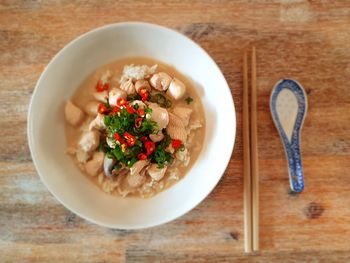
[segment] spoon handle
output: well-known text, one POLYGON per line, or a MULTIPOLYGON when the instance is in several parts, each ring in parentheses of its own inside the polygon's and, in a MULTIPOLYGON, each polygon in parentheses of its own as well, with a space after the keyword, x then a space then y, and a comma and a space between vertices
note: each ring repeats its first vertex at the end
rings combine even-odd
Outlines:
POLYGON ((270 107, 273 119, 283 144, 287 158, 290 186, 292 191, 298 193, 302 192, 304 188, 304 176, 300 150, 300 133, 307 110, 307 100, 305 91, 299 83, 290 79, 283 79, 276 84, 272 92, 270 102, 270 107), (286 88, 291 95, 295 97, 296 103, 290 103, 290 95, 281 99, 281 92, 286 88), (292 119, 289 112, 296 112, 295 120, 292 126, 284 124, 289 123, 284 120, 292 119), (278 96, 280 99, 279 109, 277 106, 278 96))
POLYGON ((302 192, 304 188, 304 176, 303 169, 300 152, 300 148, 299 139, 296 139, 299 141, 296 143, 289 144, 289 142, 284 142, 284 147, 287 154, 288 166, 290 185, 292 191, 298 193, 302 192))

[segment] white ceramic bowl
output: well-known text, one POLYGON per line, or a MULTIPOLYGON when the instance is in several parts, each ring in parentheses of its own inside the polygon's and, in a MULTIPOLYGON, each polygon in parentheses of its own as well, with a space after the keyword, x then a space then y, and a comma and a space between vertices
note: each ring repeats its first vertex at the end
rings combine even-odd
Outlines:
POLYGON ((96 29, 77 38, 67 45, 51 60, 38 81, 31 100, 28 116, 28 136, 30 149, 34 163, 42 180, 51 193, 66 207, 78 215, 94 223, 111 228, 132 229, 151 227, 170 221, 184 214, 196 206, 211 192, 222 176, 230 159, 234 144, 236 128, 236 119, 233 101, 227 82, 215 63, 206 52, 190 39, 175 31, 155 25, 143 23, 122 23, 109 25, 96 29), (192 80, 202 98, 202 102, 205 107, 206 131, 202 152, 194 166, 186 176, 172 187, 149 199, 121 198, 105 194, 81 173, 66 153, 63 106, 65 101, 71 97, 81 82, 98 67, 111 61, 128 56, 144 56, 153 58, 174 66, 182 73, 192 80))

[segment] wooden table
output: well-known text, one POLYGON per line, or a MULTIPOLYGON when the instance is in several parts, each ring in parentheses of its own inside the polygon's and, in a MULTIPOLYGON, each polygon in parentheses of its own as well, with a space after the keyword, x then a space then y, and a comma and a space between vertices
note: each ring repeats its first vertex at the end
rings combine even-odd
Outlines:
POLYGON ((300 0, 267 1, 261 0, 242 1, 139 1, 1 1, 0 2, 0 230, 0 262, 217 262, 350 262, 350 10, 350 2, 345 0, 332 1, 300 0), (138 231, 111 230, 89 223, 64 208, 46 189, 38 177, 27 146, 26 121, 29 100, 37 79, 50 59, 67 43, 77 36, 107 23, 136 20, 160 24, 180 31, 200 44, 218 63, 231 87, 237 110, 237 135, 234 153, 221 182, 204 202, 183 217, 162 226, 138 231), (261 251, 255 255, 243 255, 242 136, 241 132, 242 60, 242 48, 254 45, 258 48, 258 117, 261 188, 260 204, 261 230, 261 251), (307 91, 309 100, 309 110, 302 134, 302 150, 307 189, 300 195, 288 194, 288 180, 285 157, 281 143, 270 116, 268 104, 270 92, 274 84, 283 77, 290 77, 300 81, 307 91))

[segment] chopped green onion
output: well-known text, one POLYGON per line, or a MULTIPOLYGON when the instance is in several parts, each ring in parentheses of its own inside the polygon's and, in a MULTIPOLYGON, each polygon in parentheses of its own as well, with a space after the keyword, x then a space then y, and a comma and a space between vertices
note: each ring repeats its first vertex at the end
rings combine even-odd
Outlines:
POLYGON ((170 99, 169 99, 164 95, 160 93, 155 93, 157 94, 152 95, 150 99, 150 101, 158 104, 162 107, 166 108, 170 108, 172 105, 172 103, 170 99))
POLYGON ((189 97, 188 96, 185 100, 187 104, 191 104, 189 103, 193 102, 193 98, 189 97))

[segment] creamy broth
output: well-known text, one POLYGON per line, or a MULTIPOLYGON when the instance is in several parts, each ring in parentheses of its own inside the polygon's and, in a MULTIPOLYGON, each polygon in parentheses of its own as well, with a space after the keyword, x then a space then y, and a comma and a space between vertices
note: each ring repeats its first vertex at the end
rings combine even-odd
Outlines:
MULTIPOLYGON (((157 72, 165 72, 171 76, 180 80, 186 85, 186 94, 181 100, 172 100, 172 106, 169 110, 177 106, 185 106, 191 108, 193 111, 191 115, 189 127, 198 123, 202 124, 201 128, 191 130, 187 138, 187 142, 190 159, 187 165, 175 159, 174 163, 168 167, 164 177, 158 182, 148 178, 145 184, 152 185, 152 190, 146 193, 134 193, 127 196, 133 196, 150 197, 163 190, 169 187, 186 175, 195 163, 201 150, 205 132, 205 117, 201 100, 195 89, 189 80, 174 68, 153 59, 137 57, 130 57, 132 58, 121 59, 105 65, 99 68, 84 80, 71 99, 72 102, 82 110, 87 103, 95 100, 92 94, 95 90, 96 83, 104 72, 110 70, 113 75, 109 85, 112 87, 120 87, 119 81, 123 71, 124 66, 132 64, 137 65, 145 65, 150 66, 157 64, 157 72), (188 105, 184 98, 193 97, 193 101, 188 105)), ((82 134, 82 129, 65 124, 65 128, 68 147, 75 147, 77 144, 82 134)), ((102 188, 102 175, 92 177, 85 173, 85 175, 97 185, 102 188)), ((84 172, 83 166, 77 161, 74 155, 73 159, 82 170, 84 172)), ((94 117, 89 117, 84 123, 88 123, 94 117)), ((121 195, 115 190, 111 194, 121 195)))

